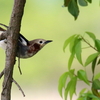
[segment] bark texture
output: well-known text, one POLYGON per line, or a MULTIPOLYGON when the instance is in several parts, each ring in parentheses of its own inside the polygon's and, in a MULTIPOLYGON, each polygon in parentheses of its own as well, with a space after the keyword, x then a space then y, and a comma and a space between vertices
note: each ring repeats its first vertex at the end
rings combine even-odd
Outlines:
POLYGON ((20 30, 21 22, 24 10, 24 8, 26 0, 14 0, 14 4, 11 17, 9 25, 9 28, 7 30, 7 36, 8 34, 7 39, 7 44, 6 57, 6 61, 5 65, 4 76, 3 87, 1 95, 1 100, 11 100, 11 92, 12 82, 13 76, 13 72, 15 61, 16 55, 16 51, 18 39, 18 37, 20 30))

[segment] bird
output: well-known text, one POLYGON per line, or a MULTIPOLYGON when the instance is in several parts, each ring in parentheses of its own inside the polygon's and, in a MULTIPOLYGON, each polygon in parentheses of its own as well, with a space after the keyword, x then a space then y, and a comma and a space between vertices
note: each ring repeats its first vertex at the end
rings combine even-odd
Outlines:
MULTIPOLYGON (((19 33, 18 42, 17 50, 16 55, 18 57, 24 59, 29 58, 33 56, 37 53, 47 44, 53 41, 51 40, 39 39, 35 39, 30 41, 23 36, 23 35, 19 33)), ((7 39, 3 39, 5 40, 0 40, 0 47, 5 50, 6 50, 7 44, 7 39)), ((0 27, 0 35, 4 33, 6 30, 0 27)), ((7 28, 9 27, 1 23, 0 24, 1 25, 7 28)))

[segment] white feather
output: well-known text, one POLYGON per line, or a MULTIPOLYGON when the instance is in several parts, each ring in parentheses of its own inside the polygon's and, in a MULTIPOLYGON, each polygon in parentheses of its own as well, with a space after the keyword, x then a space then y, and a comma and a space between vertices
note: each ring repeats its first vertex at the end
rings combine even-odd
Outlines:
MULTIPOLYGON (((4 40, 0 40, 0 47, 5 50, 6 50, 7 42, 7 40, 5 38, 4 40)), ((4 31, 0 31, 0 36, 3 32, 4 31)))
POLYGON ((23 44, 27 46, 27 42, 21 37, 20 37, 22 41, 20 42, 23 44))

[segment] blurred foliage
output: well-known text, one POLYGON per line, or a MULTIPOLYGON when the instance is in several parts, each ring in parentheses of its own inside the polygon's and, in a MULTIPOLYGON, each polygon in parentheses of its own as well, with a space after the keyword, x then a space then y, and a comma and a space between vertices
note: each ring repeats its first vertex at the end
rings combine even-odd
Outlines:
MULTIPOLYGON (((60 77, 59 81, 58 90, 62 98, 63 88, 64 90, 64 99, 67 100, 67 98, 69 93, 70 99, 71 100, 72 100, 73 94, 76 94, 76 89, 78 81, 82 81, 86 84, 90 86, 90 82, 92 84, 91 89, 91 91, 87 89, 89 91, 86 91, 88 92, 81 90, 81 94, 77 100, 98 100, 100 99, 100 95, 99 91, 100 89, 100 71, 97 75, 97 73, 95 73, 95 69, 100 63, 100 40, 96 38, 96 37, 93 33, 89 32, 86 32, 86 36, 87 35, 92 39, 94 43, 92 44, 90 44, 89 40, 85 39, 85 36, 77 34, 73 35, 66 40, 63 47, 64 52, 66 48, 69 44, 69 50, 71 54, 68 61, 68 70, 70 70, 66 72, 60 77), (92 54, 91 54, 86 58, 85 63, 83 63, 82 58, 82 52, 83 48, 88 49, 86 48, 90 48, 94 50, 95 52, 92 54), (73 70, 72 67, 73 60, 76 58, 83 68, 78 70, 77 72, 75 68, 75 66, 73 70), (88 73, 87 71, 86 73, 86 68, 90 63, 91 65, 91 69, 92 75, 91 75, 92 77, 91 78, 92 80, 89 79, 87 75, 88 73), (82 42, 85 42, 87 45, 87 47, 83 47, 82 42), (69 77, 69 81, 68 79, 69 77)), ((83 57, 85 55, 84 53, 83 57)))
POLYGON ((88 6, 88 3, 92 3, 92 0, 64 0, 64 7, 68 7, 68 10, 70 14, 73 15, 75 19, 76 20, 79 14, 79 5, 81 6, 88 6), (78 5, 78 4, 80 4, 78 5))
MULTIPOLYGON (((67 100, 69 93, 70 100, 72 100, 73 95, 76 94, 76 88, 78 81, 82 80, 85 84, 90 85, 90 83, 92 84, 91 89, 91 91, 87 89, 89 91, 85 92, 86 88, 81 90, 79 97, 77 100, 99 100, 100 98, 100 92, 99 94, 100 87, 100 83, 99 78, 100 73, 99 73, 95 75, 95 67, 99 65, 100 63, 100 40, 95 37, 94 33, 88 32, 85 33, 93 40, 94 44, 95 45, 90 44, 89 40, 86 40, 83 36, 79 34, 75 34, 68 38, 65 42, 63 48, 64 53, 66 48, 69 44, 69 50, 71 54, 70 55, 68 62, 68 70, 70 70, 66 72, 62 75, 61 76, 59 80, 58 90, 60 94, 61 97, 64 97, 64 100, 67 100), (89 47, 95 50, 95 53, 91 54, 86 58, 85 63, 83 63, 82 56, 82 49, 83 47, 82 42, 84 42, 89 46, 84 48, 89 48, 89 47), (84 69, 85 70, 81 69, 77 71, 74 67, 74 69, 72 69, 72 64, 74 60, 75 57, 81 65, 81 67, 82 65, 84 69), (86 71, 86 66, 88 66, 91 62, 92 64, 91 63, 92 80, 88 79, 87 75, 89 73, 87 72, 86 71), (64 94, 63 92, 64 89, 64 94), (97 78, 94 78, 95 77, 97 78)), ((79 5, 82 6, 86 6, 89 4, 87 3, 92 3, 92 0, 64 0, 64 7, 68 7, 68 10, 70 14, 74 16, 75 20, 76 20, 79 14, 79 5)))

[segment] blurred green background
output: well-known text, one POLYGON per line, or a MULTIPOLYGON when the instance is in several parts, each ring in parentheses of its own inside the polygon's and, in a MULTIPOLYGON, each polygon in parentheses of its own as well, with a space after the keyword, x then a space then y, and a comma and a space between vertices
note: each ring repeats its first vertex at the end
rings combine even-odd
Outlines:
MULTIPOLYGON (((53 40, 53 42, 47 45, 37 54, 33 57, 28 59, 21 59, 21 67, 23 74, 24 75, 20 75, 18 69, 18 63, 17 61, 14 70, 14 79, 19 83, 26 95, 25 99, 18 89, 15 84, 13 84, 12 95, 12 100, 61 100, 63 99, 59 96, 58 89, 57 91, 59 77, 66 71, 67 71, 67 63, 70 53, 67 49, 65 54, 62 49, 64 41, 70 36, 74 34, 82 34, 86 31, 94 32, 97 37, 99 38, 100 34, 100 11, 99 0, 93 0, 94 2, 93 3, 88 5, 88 7, 80 7, 80 14, 77 20, 75 21, 73 17, 68 13, 67 8, 62 7, 63 3, 63 0, 27 0, 26 4, 23 18, 21 26, 21 32, 26 38, 30 40, 40 38, 53 40)), ((13 0, 0 0, 0 23, 4 23, 4 24, 8 25, 9 23, 10 18, 13 4, 13 0)), ((5 53, 1 48, 0 50, 0 69, 1 71, 4 67, 5 63, 5 53)), ((92 49, 88 49, 83 52, 83 60, 85 60, 88 54, 93 52, 95 52, 90 50, 92 49)), ((81 68, 80 67, 80 66, 76 60, 73 65, 77 69, 81 68)), ((82 83, 77 85, 79 91, 82 87, 82 83)), ((2 91, 2 79, 1 81, 0 79, 0 91, 2 91)), ((90 67, 88 67, 87 70, 88 71, 90 67)), ((90 72, 89 75, 91 76, 90 72)))

